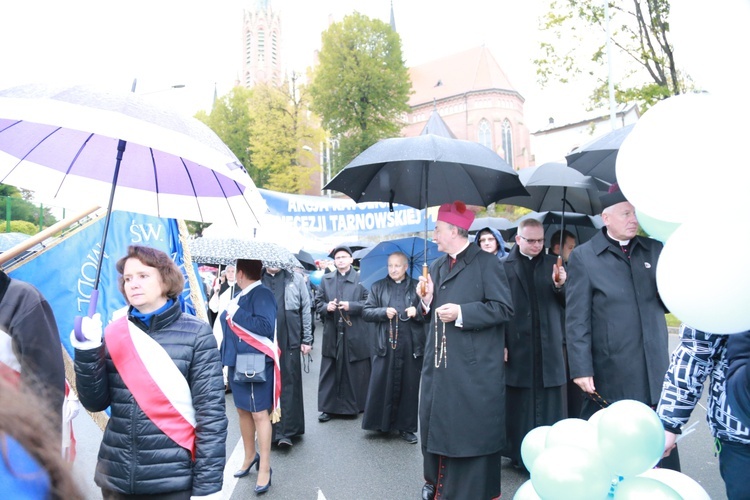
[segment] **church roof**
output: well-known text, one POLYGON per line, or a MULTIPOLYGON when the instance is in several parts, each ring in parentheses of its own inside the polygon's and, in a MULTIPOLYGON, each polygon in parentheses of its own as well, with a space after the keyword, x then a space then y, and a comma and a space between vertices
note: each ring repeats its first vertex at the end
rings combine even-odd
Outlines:
POLYGON ((473 91, 492 90, 498 90, 517 93, 507 77, 489 50, 482 45, 471 49, 410 68, 409 71, 414 93, 410 96, 409 105, 413 107, 473 91))

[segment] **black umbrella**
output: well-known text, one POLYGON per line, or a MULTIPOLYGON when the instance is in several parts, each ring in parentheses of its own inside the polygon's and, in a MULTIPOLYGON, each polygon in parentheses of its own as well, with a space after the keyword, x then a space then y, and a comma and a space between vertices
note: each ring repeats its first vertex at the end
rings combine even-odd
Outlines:
POLYGON ((294 255, 306 270, 312 271, 317 270, 317 266, 314 258, 308 251, 301 250, 294 255))
POLYGON ((564 229, 566 209, 577 214, 592 215, 599 213, 602 209, 596 184, 591 177, 586 176, 562 163, 546 163, 537 167, 529 167, 519 171, 519 177, 531 196, 518 196, 499 200, 502 203, 526 207, 538 212, 560 211, 561 215, 560 225, 564 229))
POLYGON ((610 185, 616 182, 615 166, 617 154, 622 143, 635 125, 631 124, 596 138, 571 152, 566 157, 567 165, 584 174, 595 178, 601 190, 606 191, 610 185))
POLYGON ((469 229, 469 233, 474 233, 482 229, 489 227, 502 232, 514 227, 514 222, 502 217, 482 217, 480 218, 475 218, 469 229))
MULTIPOLYGON (((327 184, 323 189, 333 189, 348 195, 356 202, 373 201, 383 201, 402 204, 420 209, 460 200, 469 205, 486 206, 504 197, 527 194, 514 169, 492 150, 478 143, 428 134, 413 137, 385 139, 375 144, 359 155, 327 184)), ((425 215, 425 239, 427 231, 427 219, 425 215)))
MULTIPOLYGON (((585 242, 592 238, 603 226, 601 216, 597 215, 594 216, 581 214, 567 213, 565 216, 565 225, 564 229, 570 231, 576 238, 578 244, 585 242)), ((553 243, 550 238, 553 233, 562 228, 562 216, 561 212, 549 211, 547 212, 532 212, 524 216, 517 220, 512 228, 507 229, 504 233, 510 238, 514 237, 517 232, 517 228, 521 221, 530 218, 537 220, 544 225, 546 239, 545 246, 549 248, 552 247, 553 243)))

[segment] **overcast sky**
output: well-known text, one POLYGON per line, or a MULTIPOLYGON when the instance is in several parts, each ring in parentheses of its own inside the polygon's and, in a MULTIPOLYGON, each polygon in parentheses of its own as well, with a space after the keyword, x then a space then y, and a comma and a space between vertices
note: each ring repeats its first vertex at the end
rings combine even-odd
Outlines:
MULTIPOLYGON (((29 82, 94 83, 129 90, 134 77, 138 79, 137 91, 179 107, 189 114, 210 108, 215 83, 221 96, 230 90, 240 70, 242 9, 254 6, 254 0, 181 1, 177 0, 131 0, 125 3, 96 0, 0 1, 0 88, 29 82), (183 89, 159 92, 173 84, 185 84, 183 89)), ((541 90, 535 82, 533 59, 538 56, 538 18, 548 0, 465 0, 437 5, 413 0, 393 0, 397 29, 401 36, 407 65, 418 64, 485 43, 518 91, 525 97, 527 124, 532 132, 544 126, 549 115, 559 122, 583 112, 584 89, 572 87, 541 90)), ((354 10, 388 22, 390 10, 390 0, 271 0, 282 14, 283 56, 287 68, 302 72, 312 63, 313 51, 320 46, 320 32, 326 28, 330 16, 336 21, 354 10)), ((689 51, 703 51, 702 64, 717 57, 711 46, 722 41, 726 53, 727 22, 739 24, 744 17, 726 15, 736 8, 748 10, 749 0, 719 0, 710 4, 715 10, 703 13, 700 0, 681 0, 673 5, 673 13, 682 17, 671 20, 675 36, 689 51), (689 19, 701 18, 700 37, 689 19)), ((705 82, 716 71, 706 71, 705 82)), ((682 61, 690 61, 683 50, 682 61)))

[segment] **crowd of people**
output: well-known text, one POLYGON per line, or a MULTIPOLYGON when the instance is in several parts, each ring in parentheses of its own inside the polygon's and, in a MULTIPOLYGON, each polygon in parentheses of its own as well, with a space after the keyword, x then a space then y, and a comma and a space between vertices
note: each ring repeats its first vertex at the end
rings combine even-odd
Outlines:
MULTIPOLYGON (((259 260, 237 260, 208 291, 208 322, 181 311, 179 297, 185 283, 181 271, 165 252, 134 244, 116 264, 120 290, 128 306, 104 325, 98 314, 84 320, 69 336, 75 351, 75 381, 81 405, 93 413, 110 407, 110 417, 103 435, 94 478, 104 498, 188 498, 221 491, 226 463, 227 420, 225 394, 232 393, 245 452, 236 479, 256 471, 256 495, 272 488, 272 446, 290 447, 306 432, 302 385, 303 361, 313 347, 314 321, 322 321, 321 360, 317 399, 319 423, 362 415, 362 429, 397 436, 408 444, 421 443, 424 477, 422 499, 499 499, 503 456, 522 471, 521 443, 530 430, 571 417, 587 418, 617 400, 632 399, 653 407, 664 424, 666 445, 660 467, 680 470, 676 439, 701 395, 704 381, 711 377, 708 417, 720 456, 720 470, 730 499, 750 498, 750 491, 741 481, 750 463, 750 332, 730 336, 707 333, 682 325, 679 348, 669 357, 665 307, 659 297, 655 271, 663 244, 639 235, 635 209, 617 188, 602 198, 604 227, 589 241, 577 245, 573 234, 562 230, 546 241, 544 226, 533 218, 521 221, 510 249, 497 229, 483 228, 470 240, 469 230, 475 214, 459 201, 439 207, 433 238, 442 254, 418 280, 409 276, 408 256, 398 251, 388 256, 387 273, 368 290, 362 284, 350 248, 341 244, 331 251, 332 267, 314 287, 299 270, 265 267, 259 260)), ((0 484, 15 491, 42 492, 53 499, 82 497, 58 443, 67 400, 58 330, 51 309, 36 288, 0 273, 0 484), (47 408, 24 422, 49 438, 42 447, 16 415, 27 408, 47 408)))

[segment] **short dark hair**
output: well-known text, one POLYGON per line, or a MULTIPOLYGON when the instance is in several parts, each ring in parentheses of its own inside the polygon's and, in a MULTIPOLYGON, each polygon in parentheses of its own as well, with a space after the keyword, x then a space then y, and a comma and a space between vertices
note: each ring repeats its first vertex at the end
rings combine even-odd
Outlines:
POLYGON ((261 279, 263 264, 261 260, 238 259, 236 265, 236 270, 241 272, 248 278, 256 281, 261 279))
MULTIPOLYGON (((556 244, 560 244, 561 233, 561 229, 553 233, 550 239, 550 245, 552 248, 556 244)), ((562 230, 562 234, 564 235, 563 244, 570 238, 573 238, 575 241, 575 235, 567 230, 562 230)))
POLYGON ((116 269, 119 274, 118 281, 118 286, 121 293, 127 302, 127 297, 124 290, 124 282, 123 273, 125 264, 129 259, 134 258, 138 260, 144 265, 155 268, 159 273, 164 286, 164 292, 167 297, 171 299, 175 299, 182 294, 185 281, 182 273, 172 259, 165 252, 150 247, 138 245, 132 245, 128 247, 128 253, 116 262, 116 269))

